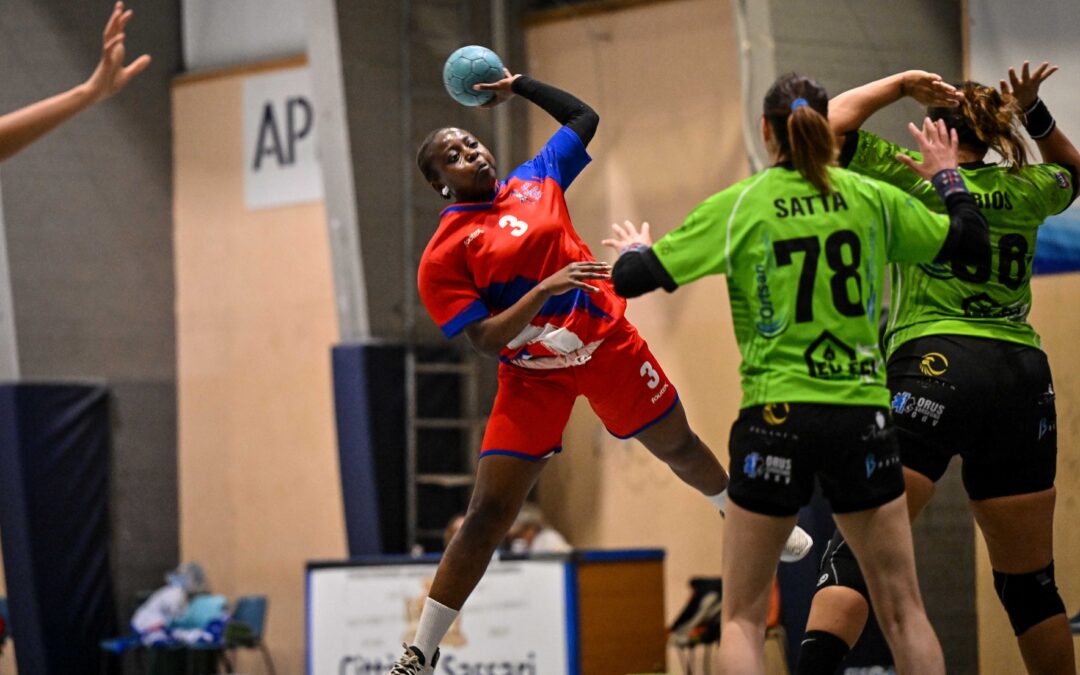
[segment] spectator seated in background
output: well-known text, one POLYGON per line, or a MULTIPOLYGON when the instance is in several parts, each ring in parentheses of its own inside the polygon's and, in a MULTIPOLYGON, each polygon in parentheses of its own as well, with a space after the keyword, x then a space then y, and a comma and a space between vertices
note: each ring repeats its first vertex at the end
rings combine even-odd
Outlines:
POLYGON ((572 547, 560 533, 548 525, 542 512, 538 506, 532 503, 526 502, 522 507, 507 535, 507 549, 512 553, 560 553, 572 551, 572 547))

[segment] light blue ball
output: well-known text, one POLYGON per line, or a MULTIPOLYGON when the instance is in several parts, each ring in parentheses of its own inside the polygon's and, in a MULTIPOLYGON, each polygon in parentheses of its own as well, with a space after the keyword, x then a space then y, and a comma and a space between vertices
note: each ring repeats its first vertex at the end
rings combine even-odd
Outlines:
POLYGON ((495 96, 492 91, 478 91, 473 89, 473 85, 480 83, 492 83, 504 78, 503 65, 498 56, 488 48, 476 45, 471 45, 457 49, 448 57, 443 70, 443 80, 446 90, 454 100, 466 106, 479 106, 489 101, 495 96))

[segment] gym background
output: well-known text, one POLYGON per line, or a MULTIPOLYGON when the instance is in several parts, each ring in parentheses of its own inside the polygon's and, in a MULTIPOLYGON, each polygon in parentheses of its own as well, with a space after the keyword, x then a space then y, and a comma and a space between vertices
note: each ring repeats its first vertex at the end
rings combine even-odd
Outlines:
MULTIPOLYGON (((833 93, 900 70, 916 68, 993 83, 1025 58, 1062 65, 1042 93, 1067 133, 1080 136, 1077 94, 1080 60, 1072 50, 1080 22, 1069 0, 1015 4, 978 0, 883 0, 821 3, 810 0, 600 0, 586 1, 413 0, 357 3, 352 0, 133 0, 128 55, 151 53, 155 62, 132 86, 4 164, 0 173, 0 383, 95 383, 110 392, 109 555, 115 609, 124 613, 136 591, 161 586, 163 573, 184 559, 202 562, 217 593, 266 593, 271 599, 267 639, 280 673, 304 672, 304 562, 344 558, 370 545, 401 551, 424 538, 424 512, 410 522, 403 503, 405 469, 379 484, 383 523, 377 543, 345 520, 364 507, 343 483, 336 425, 333 349, 359 345, 400 375, 402 353, 433 348, 440 359, 473 361, 465 344, 446 345, 415 298, 415 264, 443 205, 412 165, 414 147, 427 130, 448 124, 469 128, 495 148, 503 173, 541 145, 555 128, 546 114, 517 101, 494 112, 462 109, 439 86, 442 61, 457 45, 492 45, 514 72, 526 72, 577 94, 602 115, 591 164, 567 195, 576 228, 599 256, 611 221, 648 220, 658 234, 675 227, 702 198, 747 175, 762 156, 756 128, 761 96, 777 74, 792 70, 815 76, 833 93), (262 111, 252 78, 303 73, 275 111, 279 144, 261 162, 314 166, 313 183, 249 187, 254 160, 244 110, 262 111)), ((555 526, 579 547, 658 547, 666 549, 668 621, 684 602, 688 577, 719 574, 720 523, 713 509, 634 443, 611 438, 582 401, 537 491, 540 503, 555 526)), ((1023 669, 954 466, 915 531, 921 584, 952 673, 1016 673, 1023 669)), ((692 423, 726 463, 727 433, 738 406, 737 354, 722 280, 713 277, 668 296, 634 300, 628 313, 679 388, 692 423)), ((84 80, 97 58, 108 1, 7 0, 0 11, 0 110, 7 112, 84 80)), ((1080 608, 1080 544, 1068 527, 1080 514, 1080 317, 1080 273, 1035 276, 1032 322, 1042 336, 1057 382, 1059 436, 1057 578, 1069 614, 1080 608)), ((903 144, 905 123, 922 115, 907 101, 875 115, 868 128, 903 144)), ((481 361, 474 389, 482 413, 489 406, 494 363, 481 361)), ((463 505, 464 492, 428 500, 448 512, 463 505)), ((17 673, 10 648, 0 659, 0 672, 17 673)), ((470 435, 433 444, 468 450, 470 435)), ((262 673, 260 660, 238 663, 241 672, 262 673)), ((402 454, 396 445, 375 462, 402 454)), ((385 391, 399 406, 404 393, 385 391)))

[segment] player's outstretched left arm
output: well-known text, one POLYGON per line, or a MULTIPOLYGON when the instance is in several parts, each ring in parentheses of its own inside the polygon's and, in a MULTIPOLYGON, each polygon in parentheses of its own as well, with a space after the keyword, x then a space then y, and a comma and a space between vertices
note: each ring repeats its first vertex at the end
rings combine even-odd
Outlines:
POLYGON ((93 73, 85 82, 69 90, 7 114, 0 117, 0 161, 9 158, 75 115, 121 90, 135 77, 150 65, 150 56, 142 55, 129 64, 125 65, 125 29, 133 15, 132 10, 124 8, 123 2, 117 2, 103 32, 103 45, 100 59, 93 73))
POLYGON ((918 70, 909 70, 874 81, 846 91, 830 99, 828 116, 831 128, 836 136, 843 137, 846 133, 858 130, 869 117, 879 110, 907 96, 925 106, 957 106, 963 94, 935 73, 918 70))
POLYGON ((640 230, 630 221, 625 221, 622 225, 612 224, 613 237, 602 241, 602 244, 615 250, 620 255, 612 270, 612 280, 617 294, 623 297, 631 298, 643 295, 659 288, 663 288, 671 293, 677 286, 651 249, 652 243, 649 222, 643 222, 640 230))

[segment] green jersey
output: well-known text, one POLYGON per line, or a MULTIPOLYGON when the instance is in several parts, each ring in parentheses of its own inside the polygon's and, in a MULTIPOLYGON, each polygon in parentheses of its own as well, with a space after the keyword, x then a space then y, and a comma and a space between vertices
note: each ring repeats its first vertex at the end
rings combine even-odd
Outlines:
MULTIPOLYGON (((891 270, 892 296, 885 348, 889 354, 906 341, 927 335, 952 334, 999 339, 1039 348, 1040 339, 1028 320, 1032 297, 1030 286, 1031 265, 1035 250, 1037 228, 1048 217, 1067 208, 1073 197, 1072 175, 1065 168, 1052 164, 1029 165, 1010 172, 1004 166, 982 164, 961 166, 960 173, 987 220, 991 244, 991 258, 987 264, 955 270, 951 265, 913 262, 896 264, 891 270)), ((891 143, 871 133, 859 131, 857 145, 848 168, 903 189, 934 211, 943 212, 945 207, 932 186, 894 158, 898 151, 921 160, 921 155, 891 143)))
POLYGON ((778 165, 750 177, 700 203, 681 226, 659 240, 652 250, 675 283, 682 285, 709 274, 726 274, 736 338, 741 352, 742 407, 784 402, 887 406, 889 399, 878 341, 879 311, 887 261, 930 262, 938 255, 949 230, 949 217, 933 213, 916 200, 893 187, 840 168, 829 168, 833 194, 822 195, 795 171, 778 165))

